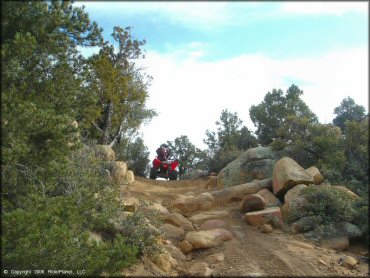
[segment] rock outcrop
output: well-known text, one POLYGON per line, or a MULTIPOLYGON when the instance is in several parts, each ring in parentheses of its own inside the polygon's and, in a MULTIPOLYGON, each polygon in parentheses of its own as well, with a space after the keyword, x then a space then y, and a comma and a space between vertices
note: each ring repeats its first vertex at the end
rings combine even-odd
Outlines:
POLYGON ((273 169, 273 193, 279 197, 281 197, 290 189, 296 185, 301 184, 309 185, 314 183, 314 180, 311 174, 309 173, 303 168, 295 161, 289 157, 284 157, 277 161, 273 169))
POLYGON ((254 194, 264 188, 271 188, 272 184, 272 181, 270 177, 269 179, 259 180, 251 181, 253 182, 238 185, 211 192, 211 193, 214 198, 214 204, 218 205, 227 203, 231 201, 240 201, 247 194, 254 194))
POLYGON ((166 223, 174 225, 184 230, 185 231, 193 231, 194 229, 194 228, 190 220, 189 220, 181 214, 180 213, 172 212, 174 213, 169 213, 162 216, 162 221, 166 222, 166 223))
POLYGON ((282 157, 284 152, 281 151, 279 152, 273 150, 272 147, 256 147, 248 150, 244 152, 235 160, 229 163, 226 167, 222 169, 218 175, 218 186, 222 188, 223 187, 228 187, 246 183, 250 182, 255 179, 264 179, 271 178, 272 176, 273 169, 276 159, 282 157))
POLYGON ((125 180, 127 169, 127 165, 125 162, 119 161, 113 161, 108 164, 109 169, 113 180, 114 181, 118 183, 123 183, 125 180))
POLYGON ((200 210, 205 210, 210 209, 213 205, 214 201, 214 197, 209 193, 208 192, 204 192, 198 196, 186 196, 184 195, 177 199, 171 202, 170 207, 170 208, 173 212, 186 213, 191 213, 200 210))

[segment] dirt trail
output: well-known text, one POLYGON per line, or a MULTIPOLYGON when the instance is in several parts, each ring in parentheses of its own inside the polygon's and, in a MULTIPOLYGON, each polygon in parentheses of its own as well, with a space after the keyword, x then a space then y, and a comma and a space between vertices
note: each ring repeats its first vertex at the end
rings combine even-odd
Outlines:
MULTIPOLYGON (((304 239, 303 235, 292 235, 276 229, 270 234, 262 233, 259 228, 247 225, 241 218, 241 214, 238 210, 239 202, 233 202, 225 205, 214 207, 210 210, 227 210, 231 217, 223 218, 227 225, 226 228, 237 236, 232 240, 224 242, 220 245, 212 248, 193 251, 183 265, 184 269, 188 269, 196 262, 207 262, 214 272, 213 276, 314 276, 355 276, 368 277, 369 270, 366 262, 361 262, 352 270, 339 265, 338 260, 349 254, 357 259, 369 255, 365 246, 352 244, 349 250, 340 252, 316 245, 304 239), (224 255, 224 260, 213 264, 208 262, 207 257, 220 252, 224 255), (310 244, 311 248, 298 246, 300 242, 310 244)), ((169 203, 180 195, 190 192, 197 194, 207 191, 204 187, 206 180, 201 178, 181 181, 164 181, 138 178, 129 189, 128 194, 141 200, 156 202, 168 208, 169 203)), ((135 275, 147 276, 156 274, 142 267, 135 275)))

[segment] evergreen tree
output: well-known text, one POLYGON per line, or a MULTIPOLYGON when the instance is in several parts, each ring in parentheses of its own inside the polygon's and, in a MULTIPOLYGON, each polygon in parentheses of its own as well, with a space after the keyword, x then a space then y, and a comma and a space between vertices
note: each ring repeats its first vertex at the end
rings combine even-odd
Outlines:
POLYGON ((141 124, 156 115, 155 110, 147 109, 145 105, 148 97, 148 89, 150 78, 135 67, 133 60, 142 56, 142 45, 146 42, 132 39, 129 27, 123 29, 115 26, 112 36, 119 45, 119 50, 115 54, 113 45, 106 43, 99 54, 95 55, 90 58, 91 72, 88 82, 88 88, 96 97, 97 101, 93 110, 95 111, 94 119, 92 120, 93 130, 90 129, 91 136, 97 138, 99 144, 108 144, 113 146, 127 135, 132 133, 139 128, 141 124))
POLYGON ((309 108, 300 97, 304 93, 296 85, 292 85, 288 89, 285 95, 282 90, 273 89, 273 91, 266 94, 263 102, 256 106, 252 105, 249 111, 251 119, 255 126, 257 127, 256 134, 261 145, 268 145, 276 139, 282 139, 283 134, 277 134, 278 130, 282 128, 288 116, 295 116, 299 118, 306 118, 311 123, 317 123, 318 121, 316 116, 309 108))
POLYGON ((336 116, 333 120, 333 124, 340 127, 342 131, 344 131, 346 126, 346 124, 345 126, 346 121, 355 121, 359 122, 364 119, 366 115, 365 113, 365 109, 363 106, 357 105, 351 97, 346 97, 348 98, 343 99, 340 105, 334 109, 334 114, 336 114, 336 116))

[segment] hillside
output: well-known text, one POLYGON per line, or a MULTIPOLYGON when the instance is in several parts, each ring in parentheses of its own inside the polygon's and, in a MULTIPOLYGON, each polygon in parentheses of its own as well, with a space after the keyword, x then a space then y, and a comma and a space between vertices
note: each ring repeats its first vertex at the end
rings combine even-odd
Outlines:
MULTIPOLYGON (((270 233, 263 233, 260 228, 254 227, 247 224, 242 220, 239 210, 240 202, 236 201, 224 205, 212 207, 209 211, 216 211, 223 210, 227 211, 228 215, 219 219, 225 222, 224 228, 233 233, 233 238, 211 248, 194 250, 181 260, 177 259, 177 264, 175 264, 165 272, 149 261, 144 259, 141 263, 135 265, 124 272, 128 276, 196 275, 231 276, 258 276, 277 275, 300 276, 304 275, 311 276, 368 276, 368 267, 364 257, 369 255, 365 247, 354 243, 347 251, 338 251, 314 244, 308 241, 301 235, 294 235, 284 232, 280 229, 275 229, 270 233), (339 264, 347 255, 356 258, 360 261, 354 268, 349 268, 339 264)), ((197 195, 207 191, 204 186, 207 180, 202 178, 174 181, 167 181, 151 180, 143 178, 137 178, 133 185, 124 189, 123 198, 135 198, 139 201, 147 201, 163 205, 168 208, 170 203, 181 195, 197 195)), ((164 245, 172 245, 168 240, 164 240, 164 245)), ((187 215, 188 219, 199 211, 187 215)), ((177 244, 175 239, 171 243, 177 244)), ((194 226, 199 229, 198 225, 194 226)))

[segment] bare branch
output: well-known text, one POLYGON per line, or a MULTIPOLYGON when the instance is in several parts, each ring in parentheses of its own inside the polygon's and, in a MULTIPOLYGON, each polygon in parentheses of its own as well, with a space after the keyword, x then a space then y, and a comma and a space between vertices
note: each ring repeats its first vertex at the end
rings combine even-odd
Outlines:
POLYGON ((92 123, 97 130, 102 133, 104 133, 102 129, 93 121, 92 122, 92 123))

